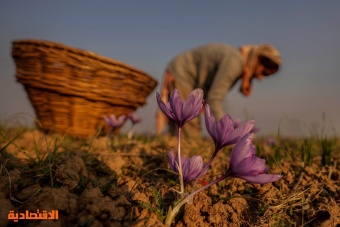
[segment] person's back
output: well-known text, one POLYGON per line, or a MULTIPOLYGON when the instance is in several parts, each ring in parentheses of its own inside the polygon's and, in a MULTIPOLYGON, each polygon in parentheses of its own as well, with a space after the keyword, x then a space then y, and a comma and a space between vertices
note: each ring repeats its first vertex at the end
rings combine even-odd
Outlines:
POLYGON ((241 74, 244 65, 244 61, 239 51, 234 47, 221 43, 211 43, 193 48, 181 53, 173 58, 169 63, 167 67, 175 79, 175 81, 181 81, 181 83, 185 83, 194 88, 202 88, 206 95, 207 94, 212 82, 218 71, 224 70, 224 75, 217 79, 222 80, 230 80, 235 81, 241 74), (226 72, 231 70, 234 72, 226 72))

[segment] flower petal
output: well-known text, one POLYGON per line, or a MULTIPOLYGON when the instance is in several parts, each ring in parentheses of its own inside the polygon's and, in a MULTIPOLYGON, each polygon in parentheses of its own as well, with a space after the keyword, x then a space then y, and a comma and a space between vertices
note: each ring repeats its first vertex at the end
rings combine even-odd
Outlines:
POLYGON ((103 116, 105 121, 106 121, 106 123, 110 125, 112 128, 116 128, 120 126, 124 123, 126 116, 124 115, 122 115, 117 119, 115 115, 113 114, 111 114, 110 117, 105 116, 105 115, 103 116))
POLYGON ((250 183, 253 183, 264 184, 276 181, 282 178, 282 175, 276 174, 259 174, 261 175, 253 176, 237 176, 240 178, 245 180, 250 183))
POLYGON ((260 128, 254 126, 250 131, 249 133, 256 133, 260 131, 260 128))
POLYGON ((126 118, 126 116, 125 115, 121 115, 120 118, 119 116, 116 122, 116 125, 117 127, 122 125, 124 122, 126 118))
POLYGON ((237 143, 237 141, 244 137, 245 135, 251 131, 255 123, 255 121, 251 120, 246 122, 240 126, 236 128, 235 129, 230 135, 228 141, 225 145, 231 145, 237 143))
POLYGON ((242 123, 240 119, 239 118, 233 121, 234 125, 234 127, 235 129, 239 127, 239 125, 240 127, 242 123))
POLYGON ((203 162, 202 157, 198 155, 191 157, 189 161, 183 165, 183 179, 185 183, 187 183, 196 179, 200 174, 202 170, 203 162))
POLYGON ((183 102, 179 93, 178 89, 174 89, 169 98, 169 104, 170 108, 172 111, 175 122, 179 125, 182 125, 182 114, 183 102))
POLYGON ((175 121, 177 120, 174 117, 174 115, 170 107, 170 104, 169 103, 165 104, 161 99, 160 95, 157 93, 156 92, 156 96, 157 102, 159 107, 166 116, 175 121))
POLYGON ((170 169, 176 172, 178 172, 177 167, 175 163, 175 156, 173 152, 173 149, 171 149, 169 153, 169 159, 170 169))
POLYGON ((191 158, 190 157, 189 167, 192 173, 193 172, 197 172, 201 171, 203 164, 203 160, 201 156, 197 155, 196 155, 191 158))
POLYGON ((239 140, 233 148, 231 152, 230 159, 230 164, 229 169, 233 169, 239 163, 244 159, 249 156, 250 153, 254 153, 254 148, 252 143, 253 137, 253 135, 251 134, 247 134, 240 140, 239 140))
POLYGON ((182 116, 182 120, 183 124, 191 120, 199 115, 201 111, 203 103, 203 90, 199 88, 191 92, 187 99, 186 100, 183 105, 182 116))
POLYGON ((248 157, 244 159, 239 163, 232 169, 231 168, 232 175, 239 176, 254 176, 265 173, 268 169, 268 168, 265 164, 265 160, 257 157, 255 156, 251 156, 253 157, 248 157))
POLYGON ((133 112, 130 112, 128 116, 132 123, 133 124, 137 124, 138 123, 142 120, 141 117, 137 117, 133 112))
POLYGON ((106 123, 109 124, 110 124, 110 118, 105 115, 103 117, 106 123))
POLYGON ((111 113, 110 118, 112 122, 116 122, 117 120, 116 116, 113 114, 112 115, 111 113))
POLYGON ((205 104, 205 108, 204 112, 205 122, 206 128, 209 134, 214 140, 215 141, 217 140, 216 135, 216 125, 215 118, 212 113, 208 104, 205 104))
POLYGON ((216 132, 218 148, 217 148, 218 150, 227 145, 233 144, 229 142, 231 133, 234 131, 234 125, 232 119, 229 115, 226 115, 222 117, 216 125, 216 132))

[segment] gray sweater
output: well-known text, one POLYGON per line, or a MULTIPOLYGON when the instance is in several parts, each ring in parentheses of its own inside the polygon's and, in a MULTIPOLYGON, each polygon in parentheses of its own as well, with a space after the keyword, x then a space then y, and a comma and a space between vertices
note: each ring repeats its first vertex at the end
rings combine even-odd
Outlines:
POLYGON ((176 87, 180 86, 181 89, 190 89, 189 93, 196 88, 202 88, 204 92, 204 99, 206 103, 208 103, 217 121, 225 115, 222 106, 222 102, 227 92, 241 76, 244 66, 244 60, 239 50, 225 44, 215 43, 201 46, 191 49, 179 54, 170 61, 167 67, 174 77, 176 82, 176 87))

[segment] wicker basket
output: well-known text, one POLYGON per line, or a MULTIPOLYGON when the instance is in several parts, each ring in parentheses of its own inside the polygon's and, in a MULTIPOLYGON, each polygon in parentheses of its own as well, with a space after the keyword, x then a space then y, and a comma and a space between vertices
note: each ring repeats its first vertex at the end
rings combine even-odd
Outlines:
POLYGON ((37 117, 45 131, 59 132, 78 137, 86 137, 95 134, 100 127, 108 129, 102 115, 116 114, 116 116, 125 115, 136 110, 136 108, 145 104, 147 97, 157 85, 157 81, 144 72, 129 65, 110 59, 100 56, 92 52, 77 49, 61 44, 49 41, 35 40, 19 40, 12 43, 12 53, 16 66, 16 73, 17 81, 23 84, 30 100, 35 110, 37 117))

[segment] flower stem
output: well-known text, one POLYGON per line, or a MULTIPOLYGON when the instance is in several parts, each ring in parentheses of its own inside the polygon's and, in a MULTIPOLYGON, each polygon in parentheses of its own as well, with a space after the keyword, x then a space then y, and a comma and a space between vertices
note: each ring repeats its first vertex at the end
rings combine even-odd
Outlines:
POLYGON ((167 215, 165 220, 165 224, 166 226, 170 226, 172 221, 176 216, 182 206, 188 202, 193 196, 211 186, 227 178, 229 175, 230 174, 226 173, 225 174, 206 185, 198 189, 187 196, 180 201, 173 209, 170 207, 167 215))
MULTIPOLYGON (((203 173, 208 169, 209 169, 211 163, 217 154, 218 151, 220 151, 215 149, 213 154, 207 163, 206 163, 204 168, 202 168, 201 173, 203 173)), ((199 178, 202 177, 201 175, 200 177, 198 177, 195 181, 193 185, 193 189, 192 189, 193 191, 195 187, 199 178)))
POLYGON ((110 151, 112 148, 112 131, 113 131, 112 127, 110 127, 107 133, 107 147, 110 151))
POLYGON ((181 134, 182 128, 180 127, 178 127, 178 155, 177 153, 178 157, 179 176, 180 188, 180 195, 182 196, 184 192, 184 187, 183 174, 182 170, 181 155, 180 144, 181 134))
POLYGON ((216 156, 218 151, 220 151, 215 149, 214 153, 213 154, 209 160, 206 165, 206 169, 208 169, 211 163, 216 156))
POLYGON ((130 130, 127 135, 128 135, 128 139, 132 140, 130 139, 132 139, 134 134, 135 128, 134 124, 133 124, 130 130))

